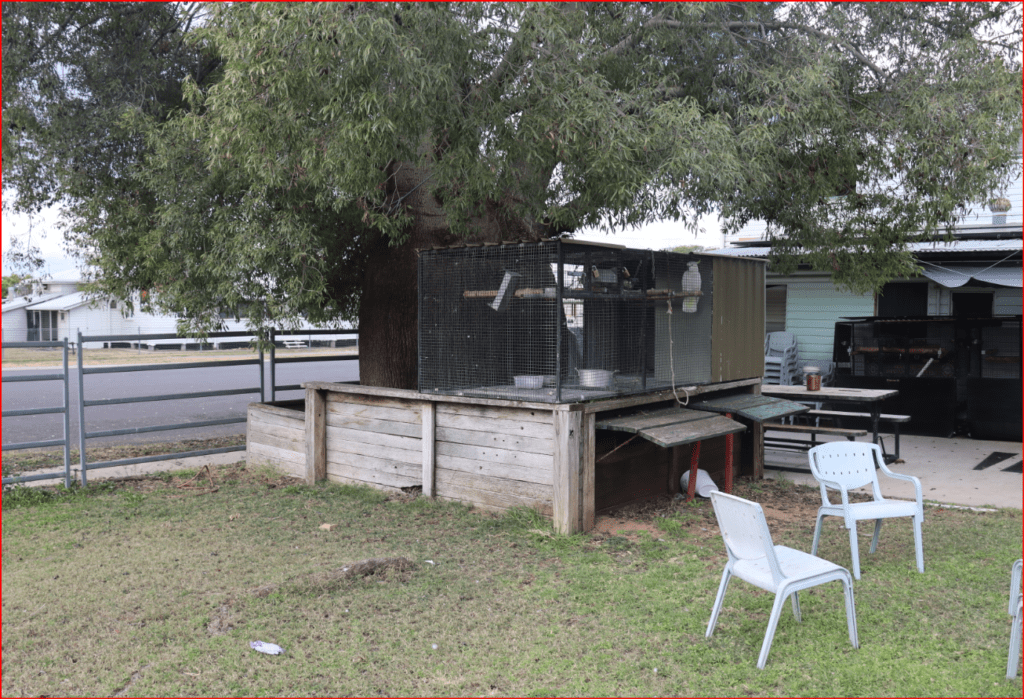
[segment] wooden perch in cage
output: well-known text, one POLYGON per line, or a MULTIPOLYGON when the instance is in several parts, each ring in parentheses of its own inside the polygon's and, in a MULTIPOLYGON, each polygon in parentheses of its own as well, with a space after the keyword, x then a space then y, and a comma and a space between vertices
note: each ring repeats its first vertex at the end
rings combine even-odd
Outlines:
MULTIPOLYGON (((651 289, 646 291, 646 298, 650 300, 661 300, 675 298, 698 297, 703 296, 701 291, 678 291, 666 289, 651 289)), ((525 288, 517 289, 514 293, 514 298, 555 298, 556 291, 553 286, 545 288, 525 288)), ((495 299, 498 295, 500 290, 467 290, 462 293, 465 299, 495 299)), ((569 294, 580 291, 570 289, 569 294)))
MULTIPOLYGON (((551 287, 546 290, 542 288, 531 288, 517 289, 514 293, 514 298, 542 297, 547 296, 551 298, 555 298, 555 289, 551 287)), ((497 297, 500 291, 496 290, 480 290, 472 291, 468 290, 463 292, 464 298, 492 299, 497 297)))
POLYGON ((651 289, 646 292, 647 299, 652 300, 660 300, 676 298, 699 297, 703 295, 701 291, 678 291, 666 289, 651 289))

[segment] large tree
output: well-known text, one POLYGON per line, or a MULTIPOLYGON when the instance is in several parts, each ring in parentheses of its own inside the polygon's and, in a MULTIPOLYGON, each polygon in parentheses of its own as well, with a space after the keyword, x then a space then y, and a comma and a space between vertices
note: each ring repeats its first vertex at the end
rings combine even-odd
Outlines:
MULTIPOLYGON (((834 272, 838 283, 866 290, 914 269, 906 244, 948 226, 970 201, 984 200, 1011 176, 1021 120, 1020 3, 817 3, 289 4, 240 3, 213 6, 199 29, 184 6, 163 6, 174 27, 162 35, 176 51, 163 63, 149 47, 143 73, 172 92, 145 100, 127 93, 108 101, 112 141, 91 146, 91 135, 45 137, 48 115, 96 89, 89 84, 49 97, 32 80, 42 66, 103 60, 101 51, 31 55, 29 38, 56 34, 67 8, 21 22, 14 72, 8 84, 8 5, 4 6, 4 175, 20 191, 49 191, 69 207, 72 239, 91 255, 105 293, 126 296, 136 289, 159 289, 151 298, 187 319, 196 330, 214 326, 220 310, 244 308, 255 330, 301 315, 318 322, 359 317, 362 382, 410 388, 416 380, 416 249, 465 241, 535 240, 596 225, 612 230, 668 217, 692 224, 701 214, 719 210, 733 228, 755 218, 768 220, 782 270, 799 258, 834 272), (78 189, 57 153, 75 153, 118 183, 78 189), (8 112, 17 108, 19 131, 8 131, 8 112)), ((108 18, 98 28, 143 5, 87 6, 108 18)))

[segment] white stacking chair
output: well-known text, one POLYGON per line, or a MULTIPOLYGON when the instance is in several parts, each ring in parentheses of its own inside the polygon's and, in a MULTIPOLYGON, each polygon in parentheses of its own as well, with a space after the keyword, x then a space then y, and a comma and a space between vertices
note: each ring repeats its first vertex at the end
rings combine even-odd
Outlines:
POLYGON ((897 517, 913 517, 917 570, 924 573, 923 549, 921 527, 924 517, 922 489, 920 480, 913 476, 894 473, 885 464, 880 446, 869 443, 844 441, 823 444, 809 450, 810 469, 821 490, 822 504, 818 512, 811 552, 817 554, 823 518, 827 516, 843 517, 850 538, 853 574, 856 579, 860 579, 860 564, 857 531, 857 522, 861 520, 875 520, 874 534, 869 552, 874 553, 877 548, 882 519, 897 517), (890 478, 911 482, 915 486, 916 501, 893 500, 882 497, 876 469, 880 469, 890 478), (873 501, 851 504, 848 491, 868 485, 872 485, 873 501), (834 504, 828 498, 828 489, 839 491, 841 502, 834 504))
POLYGON ((1009 602, 1009 614, 1013 617, 1011 632, 1007 668, 1007 679, 1014 679, 1017 675, 1018 659, 1021 652, 1022 629, 1024 602, 1021 589, 1022 571, 1022 559, 1018 559, 1013 565, 1011 575, 1011 586, 1009 602))
POLYGON ((764 382, 783 385, 791 385, 796 376, 798 361, 798 353, 796 336, 788 332, 780 331, 767 334, 765 339, 764 382))
POLYGON ((856 623, 852 578, 848 570, 818 557, 780 545, 774 545, 761 506, 756 503, 714 490, 710 495, 716 516, 727 550, 728 558, 706 632, 706 638, 712 637, 730 580, 734 576, 776 595, 757 664, 758 669, 764 668, 785 600, 790 597, 795 618, 801 620, 798 591, 833 581, 839 581, 843 584, 849 639, 855 648, 859 647, 856 623))

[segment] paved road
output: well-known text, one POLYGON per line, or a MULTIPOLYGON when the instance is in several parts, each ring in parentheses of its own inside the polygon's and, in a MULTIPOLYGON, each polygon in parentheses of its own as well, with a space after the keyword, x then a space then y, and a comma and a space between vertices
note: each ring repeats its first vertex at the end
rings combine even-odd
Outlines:
MULTIPOLYGON (((256 365, 160 370, 112 374, 87 374, 84 379, 87 400, 247 388, 254 388, 253 393, 195 399, 173 400, 85 408, 87 432, 199 421, 231 417, 245 417, 248 404, 259 400, 259 377, 256 365)), ((276 366, 276 385, 290 385, 314 380, 349 381, 358 380, 358 360, 280 364, 276 366)), ((62 381, 3 383, 2 410, 60 406, 62 399, 62 381)), ((2 428, 3 444, 61 439, 62 415, 52 415, 4 418, 2 428)), ((147 443, 244 434, 244 423, 221 426, 90 439, 89 446, 105 443, 147 443)), ((78 368, 71 366, 69 378, 71 437, 73 447, 78 445, 78 368)), ((45 369, 4 370, 4 376, 60 373, 60 368, 45 369)), ((277 400, 302 399, 302 390, 276 393, 277 400)), ((268 401, 270 397, 269 365, 264 365, 268 401)))

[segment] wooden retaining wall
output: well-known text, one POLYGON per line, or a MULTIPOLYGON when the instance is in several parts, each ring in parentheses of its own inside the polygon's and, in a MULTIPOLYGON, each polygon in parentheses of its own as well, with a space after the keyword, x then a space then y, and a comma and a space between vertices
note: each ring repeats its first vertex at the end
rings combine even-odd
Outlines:
POLYGON ((246 447, 246 462, 251 465, 269 465, 290 475, 301 478, 305 477, 305 413, 301 402, 289 402, 277 403, 250 403, 247 412, 246 447))
POLYGON ((423 449, 422 443, 423 402, 334 392, 326 394, 326 479, 336 482, 369 485, 386 489, 397 489, 421 485, 423 449))
POLYGON ((552 458, 554 454, 552 411, 442 403, 369 395, 328 392, 325 401, 325 477, 331 481, 393 489, 421 486, 428 495, 494 510, 504 510, 518 506, 532 507, 550 516, 552 512, 552 458))
POLYGON ((518 506, 531 507, 548 516, 552 516, 554 436, 552 411, 532 410, 447 403, 434 404, 434 434, 435 438, 434 493, 438 498, 469 503, 486 509, 505 510, 518 506))
MULTIPOLYGON (((323 479, 390 490, 421 486, 423 495, 499 511, 524 505, 552 518, 556 532, 571 533, 592 529, 596 503, 611 496, 595 497, 595 424, 599 413, 673 400, 669 392, 580 404, 540 404, 490 399, 476 399, 326 382, 309 382, 304 403, 293 400, 291 409, 271 404, 250 404, 247 432, 247 461, 270 464, 311 484, 323 479)), ((758 378, 703 387, 697 391, 756 390, 758 378)), ((620 482, 608 483, 607 465, 602 465, 601 491, 623 489, 620 482)))

